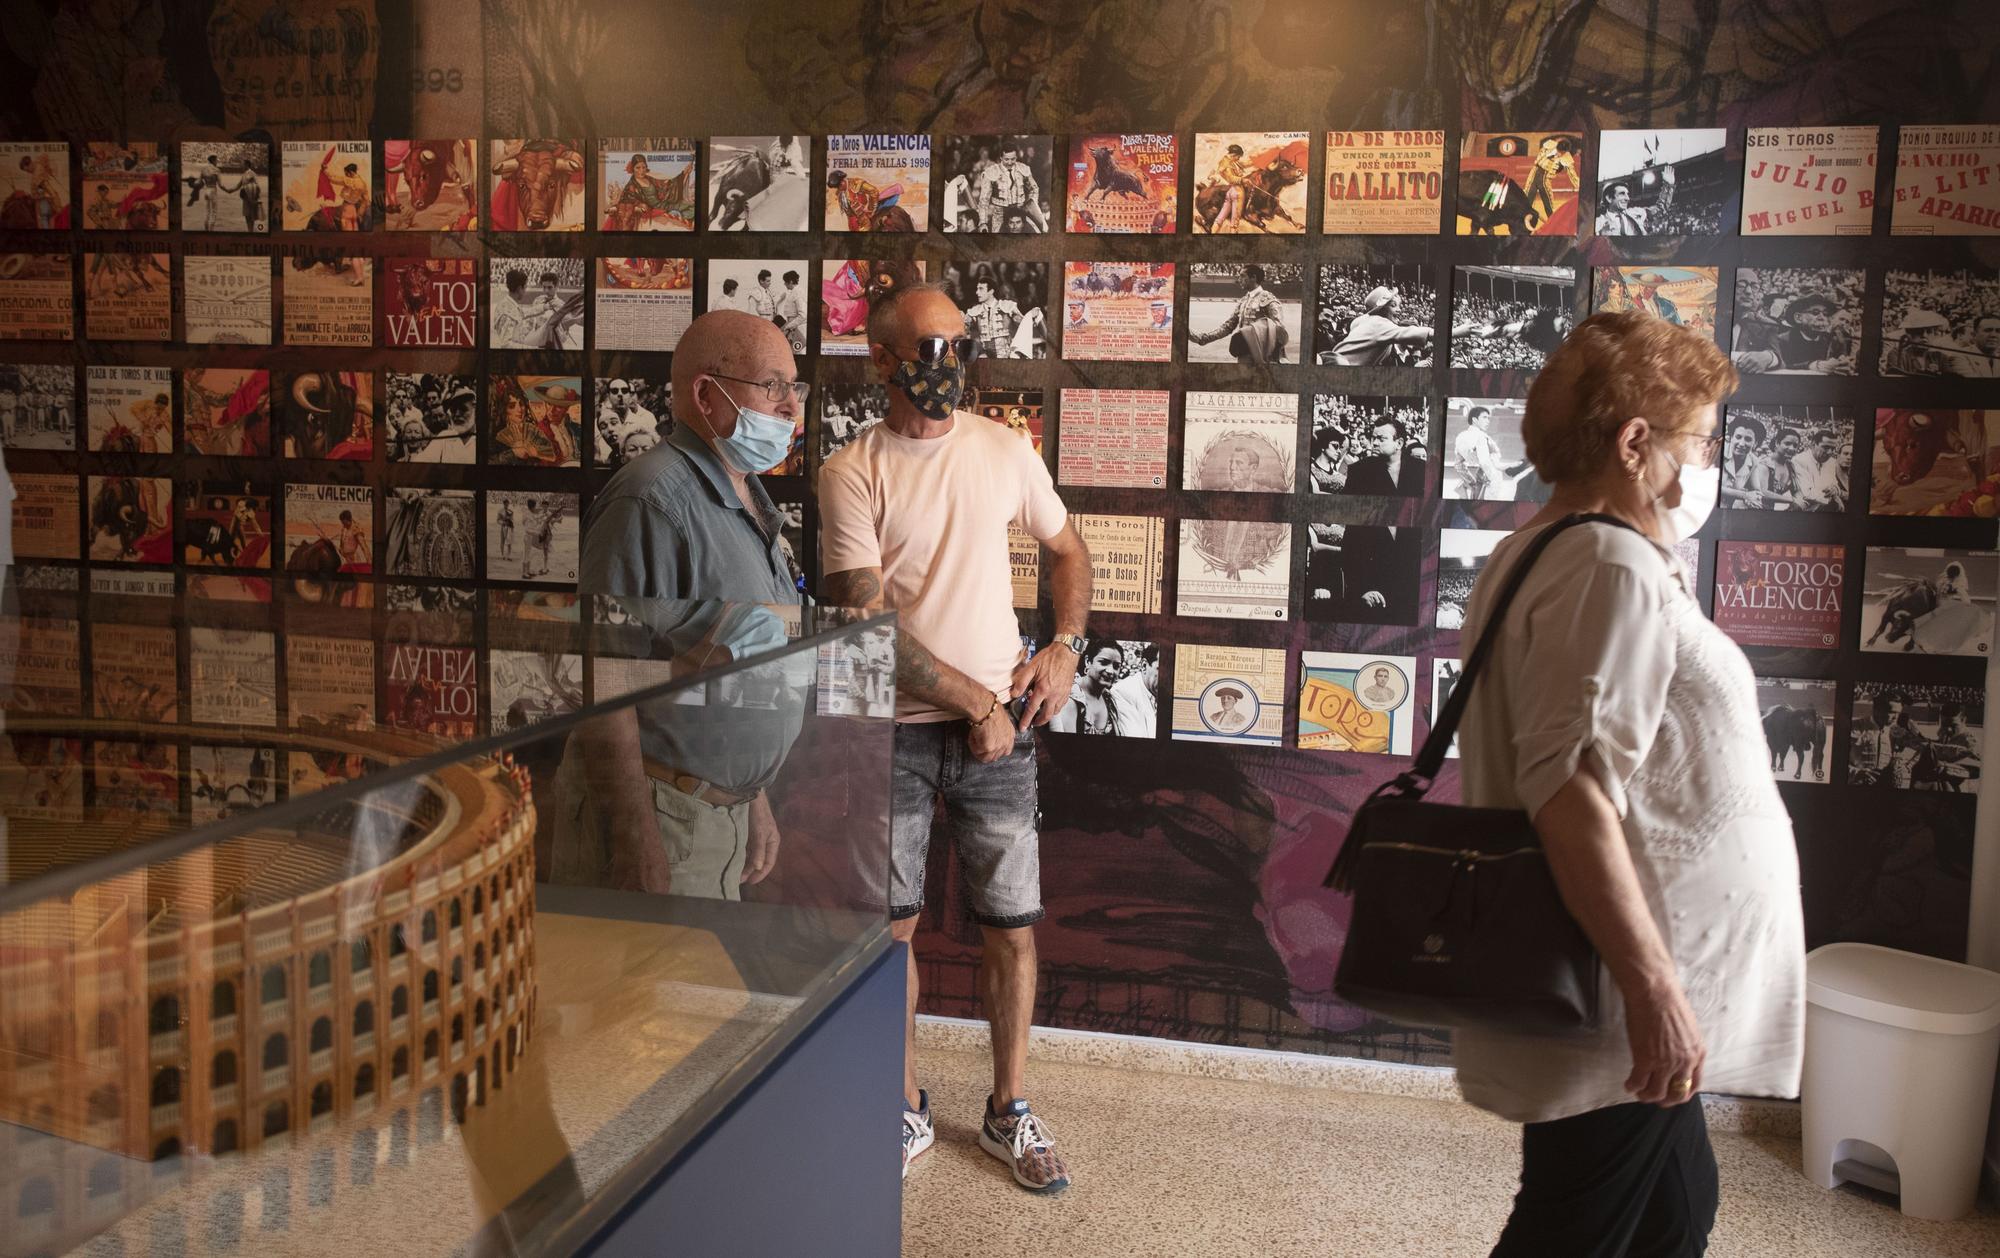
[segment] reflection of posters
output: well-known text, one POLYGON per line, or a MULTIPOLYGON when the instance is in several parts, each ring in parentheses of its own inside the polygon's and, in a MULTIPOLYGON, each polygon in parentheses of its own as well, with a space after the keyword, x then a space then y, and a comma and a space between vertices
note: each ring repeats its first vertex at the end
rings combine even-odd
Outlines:
POLYGON ((285 456, 292 458, 368 461, 373 455, 375 403, 373 374, 363 371, 301 371, 284 378, 276 403, 285 456))
POLYGON ((72 340, 74 316, 71 258, 67 254, 14 253, 0 255, 0 339, 21 340, 72 340))
POLYGON ((1062 356, 1075 360, 1171 362, 1175 264, 1168 262, 1093 262, 1072 260, 1064 263, 1062 356))
POLYGON ((551 652, 494 649, 489 657, 491 733, 504 733, 581 708, 583 695, 581 655, 551 652))
POLYGON ((1040 542, 1017 526, 1008 524, 1008 540, 1013 606, 1018 609, 1032 609, 1039 605, 1039 592, 1040 542))
POLYGON ((1195 363, 1235 363, 1249 368, 1298 362, 1300 356, 1305 267, 1287 263, 1193 263, 1189 268, 1190 296, 1187 320, 1187 361, 1195 363))
POLYGON ((600 230, 622 232, 658 231, 685 232, 694 230, 695 202, 695 140, 684 138, 662 137, 598 140, 600 230))
POLYGON ((490 347, 497 350, 582 350, 585 287, 584 260, 579 258, 523 257, 494 257, 489 259, 490 347))
POLYGON ((939 180, 943 231, 950 233, 1044 234, 1050 228, 1053 144, 1050 136, 953 135, 940 139, 935 165, 939 180))
POLYGON ((1863 651, 1972 656, 1990 655, 1994 624, 1996 584, 2000 584, 2000 552, 1869 547, 1867 551, 1860 623, 1863 651))
POLYGON ((1047 726, 1053 732, 1149 739, 1156 735, 1158 715, 1159 645, 1153 642, 1091 637, 1085 644, 1069 699, 1054 715, 1047 726))
MULTIPOLYGON (((1432 704, 1429 714, 1429 720, 1434 727, 1463 675, 1463 661, 1439 657, 1433 660, 1432 687, 1432 704)), ((1446 757, 1452 759, 1459 758, 1459 747, 1455 732, 1446 750, 1446 757)))
POLYGON ((1008 389, 980 387, 975 392, 968 408, 994 422, 1002 424, 1023 440, 1028 441, 1037 454, 1042 454, 1044 425, 1043 410, 1044 392, 1040 389, 1008 389))
POLYGON ((190 720, 201 723, 274 727, 277 722, 276 683, 276 639, 272 633, 232 629, 194 627, 189 630, 190 680, 190 720))
POLYGON ((12 545, 16 559, 79 559, 79 539, 80 511, 77 478, 72 474, 15 473, 11 477, 15 492, 11 508, 12 545))
POLYGON ((1582 137, 1574 132, 1466 132, 1461 138, 1455 233, 1461 235, 1574 237, 1578 229, 1578 196, 1585 176, 1582 137))
POLYGON ((305 602, 353 606, 362 600, 353 575, 373 572, 373 488, 366 486, 322 484, 288 484, 284 501, 285 566, 295 593, 305 602))
POLYGON ((101 366, 86 366, 86 448, 101 453, 130 454, 165 454, 172 452, 172 369, 163 367, 101 366))
POLYGON ((1301 654, 1301 685, 1297 736, 1300 749, 1400 755, 1411 754, 1416 700, 1416 660, 1412 657, 1306 651, 1301 654))
POLYGON ((384 379, 385 436, 391 461, 413 463, 468 464, 475 462, 477 394, 475 377, 461 374, 387 372, 384 379))
POLYGON ((489 580, 536 581, 573 584, 577 576, 580 526, 577 494, 489 490, 486 495, 486 536, 485 575, 489 580))
POLYGON ((708 261, 707 310, 741 310, 776 324, 785 333, 795 354, 805 353, 811 301, 804 280, 810 269, 806 261, 789 259, 716 259, 708 261))
POLYGON ((1739 371, 1749 374, 1854 375, 1861 336, 1865 272, 1858 269, 1742 268, 1737 271, 1731 356, 1739 371))
POLYGON ((1839 646, 1845 549, 1842 545, 1723 541, 1718 544, 1713 620, 1740 645, 1830 649, 1839 646))
POLYGON ((394 257, 381 259, 382 292, 378 307, 380 341, 392 348, 473 348, 477 297, 474 259, 461 258, 394 257))
POLYGON ((1058 482, 1064 485, 1163 488, 1167 469, 1170 394, 1163 390, 1109 389, 1064 389, 1061 396, 1058 482))
POLYGON ((1295 485, 1295 455, 1298 437, 1298 400, 1295 394, 1243 392, 1191 392, 1187 395, 1183 447, 1183 490, 1290 493, 1295 485))
POLYGON ((1444 131, 1333 131, 1327 134, 1322 230, 1328 234, 1395 234, 1432 235, 1440 231, 1445 137, 1444 131))
POLYGON ((177 811, 179 791, 179 747, 158 742, 100 741, 91 744, 91 760, 94 804, 100 813, 150 814, 169 818, 177 811))
POLYGON ((1194 229, 1209 234, 1252 232, 1275 234, 1304 234, 1306 227, 1308 133, 1286 132, 1196 133, 1193 150, 1194 177, 1193 210, 1194 229))
POLYGON ((68 364, 15 364, 0 364, 0 442, 7 450, 74 450, 76 446, 76 404, 74 368, 68 364))
POLYGON ((1597 217, 1594 225, 1595 235, 1614 237, 1712 235, 1723 232, 1740 187, 1740 174, 1727 155, 1727 128, 1606 130, 1600 134, 1597 170, 1597 217))
POLYGON ((381 719, 385 725, 444 738, 464 740, 477 733, 478 682, 474 650, 468 647, 407 643, 385 644, 384 698, 381 719))
POLYGON ((97 623, 91 628, 93 716, 119 721, 175 722, 178 714, 178 675, 175 632, 171 627, 97 623))
POLYGON ((183 374, 184 445, 188 452, 213 456, 265 456, 271 452, 271 381, 269 372, 259 369, 189 368, 183 374))
POLYGON ((436 138, 389 140, 384 142, 384 225, 394 231, 466 231, 476 226, 476 197, 472 194, 476 176, 475 142, 469 139, 436 138))
POLYGON ((1593 312, 1638 311, 1694 331, 1712 340, 1715 332, 1718 268, 1711 266, 1602 266, 1594 268, 1593 312))
POLYGON ((167 564, 172 562, 173 543, 171 521, 172 480, 162 477, 93 476, 89 478, 90 559, 101 562, 167 564))
POLYGON ((184 141, 181 145, 179 186, 183 194, 181 224, 185 231, 262 233, 269 230, 270 153, 267 144, 206 141, 184 141))
POLYGON ((1467 601, 1477 580, 1498 544, 1509 535, 1509 531, 1447 528, 1442 530, 1439 538, 1438 587, 1436 614, 1436 628, 1455 631, 1463 628, 1467 601))
POLYGON ((272 338, 272 291, 271 258, 264 256, 210 256, 189 253, 183 257, 184 339, 190 344, 270 345, 272 338))
POLYGON ((1180 524, 1180 536, 1176 615, 1262 620, 1288 619, 1291 524, 1240 520, 1183 520, 1180 524))
MULTIPOLYGON (((1520 427, 1525 411, 1525 399, 1452 397, 1447 404, 1442 493, 1445 499, 1515 501, 1517 486, 1534 470, 1527 458, 1520 427)), ((1315 440, 1315 460, 1319 457, 1318 444, 1315 440)))
POLYGON ((1892 269, 1887 272, 1880 326, 1882 344, 1879 369, 1884 376, 1918 376, 1987 379, 2000 375, 2000 272, 1983 268, 1917 272, 1892 269))
POLYGON ((1067 174, 1066 227, 1071 233, 1170 234, 1177 231, 1178 137, 1172 134, 1088 134, 1071 136, 1067 174))
POLYGON ((283 338, 287 344, 366 347, 373 344, 374 328, 373 295, 373 259, 357 255, 336 256, 288 258, 283 264, 283 338))
POLYGON ((0 220, 10 230, 68 230, 71 226, 69 145, 62 141, 0 143, 0 195, 5 197, 0 206, 0 220))
POLYGON ((1834 732, 1837 684, 1830 680, 1792 679, 1759 677, 1756 681, 1757 700, 1775 779, 1781 782, 1826 782, 1831 759, 1829 748, 1834 732))
POLYGON ((6 695, 9 714, 82 715, 81 629, 77 620, 22 617, 11 645, 0 635, 0 677, 11 678, 12 692, 0 687, 0 694, 6 695))
POLYGON ((581 456, 582 391, 579 376, 493 375, 490 415, 493 426, 488 443, 489 461, 498 466, 579 467, 581 456))
MULTIPOLYGON (((1855 432, 1854 414, 1844 407, 1745 405, 1728 406, 1721 503, 1724 508, 1793 511, 1844 512, 1848 501, 1855 432)), ((1894 487, 1879 470, 1875 483, 1878 491, 1894 487)))
POLYGON ((272 544, 270 495, 254 491, 245 483, 206 482, 185 486, 180 519, 182 562, 188 566, 264 569, 269 567, 272 544))
POLYGON ((1741 233, 1745 236, 1806 235, 1868 235, 1872 229, 1878 130, 1875 126, 1819 126, 1808 128, 1750 128, 1747 134, 1741 233))
POLYGON ((498 231, 582 231, 584 223, 586 161, 579 141, 544 139, 491 140, 488 144, 490 185, 488 226, 498 231))
POLYGON ((375 645, 373 641, 292 633, 285 638, 285 658, 289 722, 294 729, 305 731, 352 731, 370 728, 375 720, 375 645))
POLYGON ((1876 411, 1870 513, 1876 515, 1991 516, 2000 492, 2000 410, 1881 408, 1876 411))
POLYGON ((1166 520, 1154 517, 1073 514, 1071 518, 1090 552, 1093 570, 1092 611, 1158 614, 1162 609, 1166 520))
POLYGON ((594 296, 595 344, 600 350, 673 351, 693 317, 693 259, 658 257, 603 257, 595 260, 596 280, 594 296))
POLYGON ((1851 785, 1956 793, 1978 793, 1982 773, 1985 693, 1980 687, 1862 681, 1855 684, 1849 731, 1848 780, 1851 785))
POLYGON ((167 156, 159 144, 149 142, 90 141, 84 145, 81 217, 86 231, 158 231, 169 229, 169 176, 167 156))
POLYGON ((808 137, 793 135, 761 136, 715 136, 710 139, 706 158, 708 231, 806 232, 811 202, 808 137))
POLYGON ((281 145, 282 175, 282 229, 288 231, 329 231, 362 232, 371 228, 373 155, 370 140, 316 141, 285 141, 281 145))
POLYGON ((165 342, 171 339, 172 289, 169 253, 121 250, 84 254, 84 312, 86 337, 93 339, 165 342))
POLYGON ((1968 236, 2000 234, 2000 126, 1903 126, 1899 132, 1897 172, 1890 231, 1892 235, 1968 236))
POLYGON ((925 232, 929 226, 931 147, 929 135, 837 134, 826 137, 825 228, 828 232, 925 232))
POLYGON ((175 597, 176 576, 170 571, 139 571, 125 572, 99 568, 91 570, 89 586, 90 592, 97 595, 114 595, 124 598, 146 598, 171 599, 175 597))
POLYGON ((392 576, 469 579, 475 576, 476 510, 473 491, 436 488, 405 487, 388 489, 384 543, 384 571, 392 576))
POLYGON ((198 744, 189 748, 189 785, 191 821, 201 824, 258 808, 276 799, 275 754, 269 747, 230 747, 198 744))
POLYGON ((1409 625, 1416 624, 1422 531, 1411 527, 1314 522, 1307 524, 1304 614, 1309 621, 1409 625))
POLYGON ((914 266, 914 281, 923 282, 927 265, 921 260, 912 263, 898 260, 828 259, 819 262, 820 350, 821 354, 862 356, 868 354, 866 331, 870 287, 897 282, 897 278, 914 266))
POLYGON ((1273 746, 1281 745, 1286 656, 1283 650, 1180 644, 1175 652, 1172 726, 1174 740, 1255 744, 1273 746))
POLYGON ((1546 357, 1570 331, 1577 275, 1573 268, 1548 266, 1458 266, 1456 272, 1451 321, 1450 364, 1451 368, 1540 370, 1546 357))
POLYGON ((83 740, 46 735, 16 734, 0 739, 0 779, 8 782, 9 794, 7 814, 10 818, 24 816, 64 819, 79 816, 83 805, 83 740))
MULTIPOLYGON (((596 412, 593 440, 595 466, 602 468, 618 468, 658 445, 672 429, 674 424, 671 408, 671 381, 663 379, 629 375, 596 378, 593 393, 596 412)), ((803 470, 801 449, 804 417, 802 413, 796 424, 794 455, 800 462, 784 464, 777 474, 794 474, 803 470)))

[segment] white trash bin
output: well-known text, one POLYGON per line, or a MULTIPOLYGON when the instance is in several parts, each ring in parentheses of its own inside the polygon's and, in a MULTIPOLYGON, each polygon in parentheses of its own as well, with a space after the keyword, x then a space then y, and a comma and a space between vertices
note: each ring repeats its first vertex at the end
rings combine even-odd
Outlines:
POLYGON ((1850 1180, 1900 1195, 1902 1213, 1915 1217, 1954 1220, 1974 1209, 2000 1042, 2000 973, 1868 944, 1836 943, 1808 954, 1808 1002, 1802 1094, 1803 1164, 1808 1178, 1828 1189, 1850 1180))

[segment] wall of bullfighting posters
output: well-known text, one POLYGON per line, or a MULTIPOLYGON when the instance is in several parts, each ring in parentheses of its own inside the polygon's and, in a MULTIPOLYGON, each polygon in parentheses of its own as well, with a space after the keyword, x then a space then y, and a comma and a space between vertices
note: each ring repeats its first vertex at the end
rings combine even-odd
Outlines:
MULTIPOLYGON (((1447 1053, 1442 1033, 1382 1023, 1332 995, 1348 905, 1320 886, 1359 801, 1406 765, 1463 656, 1457 619, 1481 563, 1545 492, 1520 444, 1521 402, 1546 351, 1592 309, 1638 309, 1710 332, 1745 377, 1726 409, 1722 506, 1689 553, 1697 596, 1752 657, 1776 776, 1796 822, 1809 935, 1964 956, 2000 541, 2000 37, 1976 0, 1802 0, 1716 12, 1697 3, 1328 5, 1306 0, 1020 3, 362 0, 340 6, 140 0, 112 27, 80 0, 27 0, 0 48, 0 421, 15 483, 16 588, 38 660, 78 660, 80 682, 17 669, 25 702, 116 706, 131 689, 126 623, 175 634, 173 715, 200 734, 190 681, 225 665, 193 633, 272 645, 252 685, 275 718, 435 724, 441 737, 505 727, 523 711, 523 662, 580 614, 572 583, 580 518, 615 469, 671 430, 671 350, 690 315, 730 305, 784 326, 815 395, 771 492, 793 512, 804 586, 815 580, 813 476, 882 406, 857 349, 857 280, 878 262, 917 261, 960 302, 985 349, 973 410, 1037 443, 1067 504, 1103 539, 1091 685, 1122 686, 1121 720, 1042 735, 1043 1024, 1428 1063, 1447 1053)), ((919 941, 926 1011, 976 1015, 977 930, 957 889, 928 907, 919 941)), ((1021 633, 1047 640, 1048 592, 1030 563, 1016 565, 1021 633)), ((941 849, 929 885, 959 887, 941 849)))

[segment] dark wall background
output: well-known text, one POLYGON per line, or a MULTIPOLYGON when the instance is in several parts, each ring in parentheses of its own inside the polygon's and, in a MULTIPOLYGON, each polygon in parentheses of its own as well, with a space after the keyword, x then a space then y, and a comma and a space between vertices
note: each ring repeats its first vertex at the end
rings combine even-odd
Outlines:
MULTIPOLYGON (((0 134, 10 138, 341 138, 443 135, 580 137, 886 131, 1071 133, 1095 129, 1179 132, 1186 155, 1194 130, 1310 129, 1315 187, 1328 128, 1444 128, 1449 174, 1464 130, 1589 128, 1644 126, 1729 126, 1737 153, 1747 126, 1865 122, 1884 126, 1879 188, 1890 186, 1896 124, 2000 120, 1996 29, 1987 0, 1942 3, 1823 0, 1478 0, 1400 4, 1315 0, 934 0, 707 3, 550 0, 22 0, 0 26, 0 134), (300 73, 348 85, 327 96, 273 90, 300 73)), ((1345 906, 1317 888, 1356 801, 1402 765, 1393 759, 1053 735, 1044 738, 1044 1024, 1427 1061, 1442 1056, 1440 1036, 1375 1023, 1329 995, 1345 906)), ((958 258, 1430 263, 1684 262, 1724 268, 1718 328, 1726 328, 1736 266, 1867 266, 1869 282, 1862 375, 1852 380, 1753 377, 1738 401, 1850 405, 1865 421, 1877 405, 1994 405, 2000 398, 1959 383, 1879 379, 1875 328, 1888 266, 1995 265, 1996 245, 1889 237, 1885 207, 1870 238, 1704 239, 1613 242, 1319 236, 1316 194, 1308 236, 1259 238, 731 235, 447 238, 370 234, 366 249, 468 254, 649 253, 723 257, 917 256, 938 263, 958 258)), ((1955 957, 1964 954, 1974 799, 1787 784, 1801 847, 1810 943, 1859 938, 1955 957)), ((1449 395, 1522 396, 1521 373, 1074 363, 988 363, 982 383, 1048 390, 1047 455, 1061 448, 1060 387, 1166 387, 1185 388, 1263 389, 1314 392, 1429 395, 1433 464, 1442 462, 1442 404, 1449 395)), ((82 345, 5 348, 12 360, 245 365, 666 375, 666 356, 577 353, 546 365, 514 355, 82 345)), ((1857 644, 1862 550, 1867 545, 1992 545, 1992 526, 1867 517, 1868 442, 1855 446, 1856 491, 1843 518, 1722 512, 1704 535, 1705 573, 1717 538, 1840 541, 1848 550, 1847 647, 1857 644)), ((1272 647, 1303 649, 1367 651, 1457 657, 1457 634, 1301 622, 1303 551, 1292 569, 1294 620, 1284 624, 1102 615, 1093 627, 1122 638, 1272 647)), ((1064 487, 1072 510, 1184 518, 1327 519, 1327 499, 1064 487)), ((390 467, 374 464, 255 468, 259 479, 546 488, 589 495, 605 472, 390 467)), ((976 934, 956 893, 931 905, 919 945, 930 1011, 975 1015, 976 934)), ((1978 662, 1869 656, 1753 650, 1760 674, 1840 679, 1843 711, 1855 680, 1980 683, 1978 662)), ((1412 523, 1512 527, 1525 507, 1439 502, 1435 480, 1412 523)), ((114 471, 101 456, 21 456, 15 470, 114 471)), ((83 619, 125 617, 121 599, 74 594, 83 619)), ((136 471, 198 479, 201 461, 173 455, 136 471)), ((293 608, 231 612, 282 629, 293 608)), ((1431 545, 1418 623, 1432 621, 1431 545)), ((1829 779, 1845 779, 1843 718, 1829 779)), ((203 237, 169 233, 160 240, 176 252, 203 237)), ((826 359, 802 364, 824 382, 826 359)))

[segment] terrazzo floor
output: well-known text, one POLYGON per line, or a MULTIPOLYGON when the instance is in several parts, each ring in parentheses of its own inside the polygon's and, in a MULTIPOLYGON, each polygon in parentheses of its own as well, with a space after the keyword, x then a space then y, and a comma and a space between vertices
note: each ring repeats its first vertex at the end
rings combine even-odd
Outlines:
MULTIPOLYGON (((931 1094, 939 1140, 912 1168, 904 1192, 904 1258, 984 1258, 996 1254, 1050 1255, 1056 1258, 1223 1258, 1292 1254, 1337 1258, 1485 1256, 1499 1231, 1515 1188, 1518 1130, 1462 1104, 1040 1061, 1030 1067, 1031 1100, 1054 1131, 1074 1178, 1071 1188, 1051 1198, 1035 1198, 1015 1187, 1004 1166, 977 1146, 978 1116, 991 1079, 983 1054, 920 1048, 920 1078, 931 1094)), ((1825 1192, 1802 1177, 1797 1141, 1768 1136, 1716 1134, 1723 1198, 1710 1258, 1884 1258, 2000 1255, 2000 1212, 1987 1204, 1971 1219, 1948 1223, 1906 1219, 1883 1199, 1854 1188, 1825 1192)))

